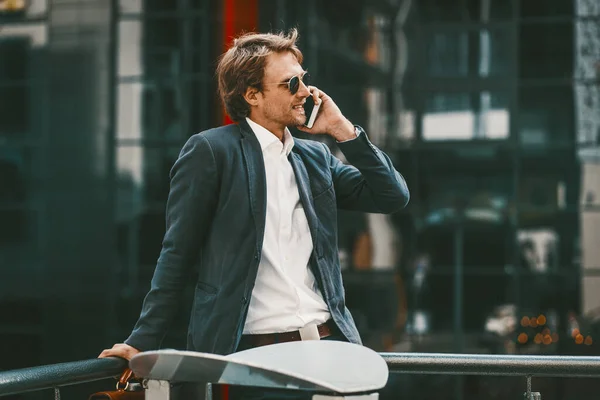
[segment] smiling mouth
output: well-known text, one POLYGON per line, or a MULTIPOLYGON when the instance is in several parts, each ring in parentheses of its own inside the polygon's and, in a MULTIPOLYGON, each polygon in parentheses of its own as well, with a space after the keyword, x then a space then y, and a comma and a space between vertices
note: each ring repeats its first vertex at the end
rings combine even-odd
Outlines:
POLYGON ((298 106, 294 106, 293 109, 300 112, 301 114, 305 114, 304 108, 303 105, 296 105, 298 106))

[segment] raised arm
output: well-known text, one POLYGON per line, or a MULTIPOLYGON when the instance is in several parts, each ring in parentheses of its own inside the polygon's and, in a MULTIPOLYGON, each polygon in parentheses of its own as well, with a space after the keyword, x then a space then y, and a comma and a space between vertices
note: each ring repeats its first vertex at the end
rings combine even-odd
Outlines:
POLYGON ((350 165, 344 164, 327 149, 330 167, 337 200, 338 207, 343 209, 373 213, 392 213, 405 207, 409 200, 409 190, 403 177, 394 167, 388 156, 372 144, 368 139, 366 133, 362 132, 354 139, 337 143, 350 165))

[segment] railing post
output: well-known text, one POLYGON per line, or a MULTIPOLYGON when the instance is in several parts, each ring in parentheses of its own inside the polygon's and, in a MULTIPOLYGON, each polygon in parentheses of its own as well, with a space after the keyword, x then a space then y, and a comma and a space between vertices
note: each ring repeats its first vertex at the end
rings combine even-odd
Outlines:
POLYGON ((212 383, 208 383, 206 384, 205 393, 205 400, 213 400, 213 392, 212 383))
POLYGON ((524 400, 541 400, 541 393, 539 392, 533 392, 531 391, 532 383, 531 384, 532 377, 531 375, 527 375, 527 390, 524 394, 524 400))
POLYGON ((170 382, 162 380, 158 380, 149 379, 147 382, 145 397, 146 400, 171 400, 171 391, 170 382))

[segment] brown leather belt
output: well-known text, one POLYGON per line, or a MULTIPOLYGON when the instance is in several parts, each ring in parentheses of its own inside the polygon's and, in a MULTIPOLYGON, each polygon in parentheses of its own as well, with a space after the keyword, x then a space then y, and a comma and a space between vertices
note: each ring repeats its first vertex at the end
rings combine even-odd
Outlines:
MULTIPOLYGON (((297 330, 288 332, 263 334, 250 334, 242 336, 239 347, 248 348, 258 347, 278 343, 297 341, 301 340, 300 332, 297 330)), ((324 338, 332 335, 339 330, 331 318, 326 322, 317 326, 320 338, 324 338)))

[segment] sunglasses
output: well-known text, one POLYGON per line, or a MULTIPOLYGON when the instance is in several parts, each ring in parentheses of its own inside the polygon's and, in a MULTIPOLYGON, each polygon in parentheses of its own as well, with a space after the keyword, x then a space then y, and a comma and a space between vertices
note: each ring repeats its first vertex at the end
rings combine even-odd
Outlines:
POLYGON ((310 85, 311 77, 308 72, 304 72, 301 76, 299 75, 294 76, 288 81, 279 83, 276 85, 287 85, 289 90, 292 95, 296 94, 300 86, 300 81, 307 87, 310 85))

